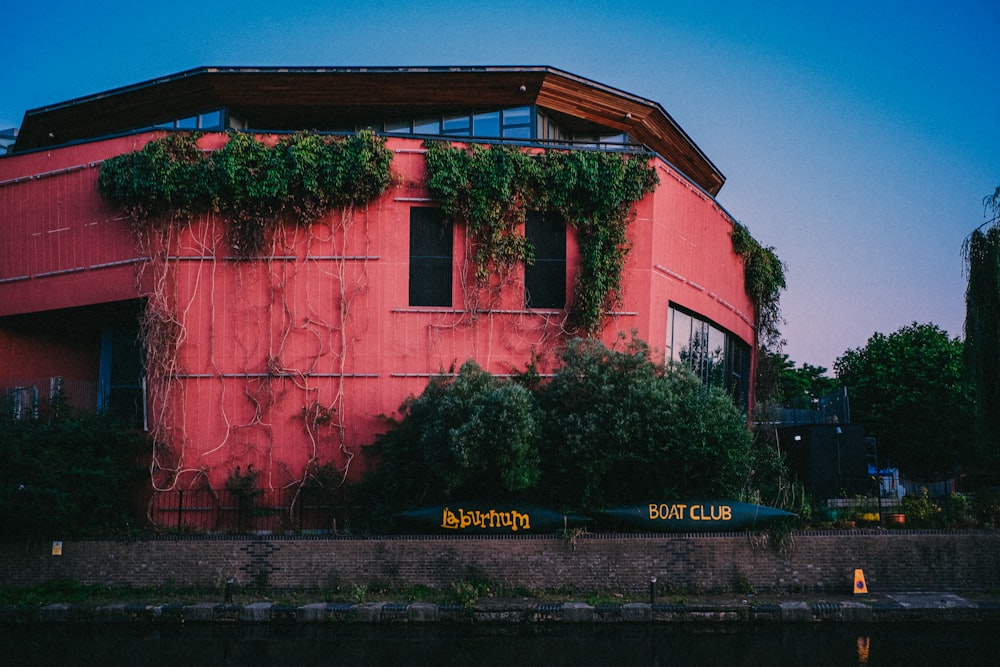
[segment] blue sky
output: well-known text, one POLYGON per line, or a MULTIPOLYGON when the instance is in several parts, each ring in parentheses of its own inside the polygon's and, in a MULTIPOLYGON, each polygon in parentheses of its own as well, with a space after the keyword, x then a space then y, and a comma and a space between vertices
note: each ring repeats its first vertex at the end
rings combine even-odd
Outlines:
POLYGON ((985 220, 982 202, 1000 183, 1000 4, 994 0, 791 2, 634 0, 630 3, 589 1, 343 2, 195 2, 147 3, 38 0, 0 8, 0 129, 19 125, 26 110, 200 66, 525 65, 550 65, 656 101, 672 115, 728 178, 718 201, 786 262, 789 287, 782 297, 786 351, 795 362, 831 367, 836 358, 878 332, 887 334, 911 322, 933 322, 954 336, 962 335, 965 281, 960 251, 964 237, 985 220))

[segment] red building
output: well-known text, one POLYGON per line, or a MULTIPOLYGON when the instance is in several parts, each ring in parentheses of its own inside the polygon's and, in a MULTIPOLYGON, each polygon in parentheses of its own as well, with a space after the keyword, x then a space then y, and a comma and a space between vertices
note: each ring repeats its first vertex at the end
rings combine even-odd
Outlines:
POLYGON ((735 223, 714 199, 725 181, 721 173, 659 104, 547 66, 482 68, 201 68, 26 112, 15 145, 0 160, 0 385, 10 407, 23 417, 42 411, 56 386, 78 410, 121 410, 137 417, 161 444, 154 454, 154 485, 161 489, 221 486, 234 467, 253 464, 266 488, 287 488, 302 478, 307 461, 331 462, 351 477, 361 470, 360 450, 383 428, 379 415, 392 415, 407 395, 421 393, 429 378, 472 359, 492 374, 510 374, 537 358, 541 372, 551 372, 557 345, 573 334, 566 322, 581 258, 575 229, 534 240, 538 262, 519 266, 484 299, 478 297, 464 226, 443 226, 438 204, 426 187, 425 138, 477 144, 507 143, 533 151, 559 149, 648 152, 660 183, 633 208, 620 306, 603 316, 597 335, 610 345, 634 331, 663 358, 699 359, 704 377, 722 377, 744 406, 749 405, 755 334, 752 304, 744 289, 744 269, 729 237, 735 223), (206 152, 224 145, 231 129, 251 133, 266 143, 289 131, 348 133, 373 128, 392 152, 392 185, 376 201, 348 212, 335 211, 308 225, 284 225, 268 240, 265 253, 250 260, 233 258, 222 214, 206 213, 175 227, 153 251, 134 237, 122 212, 101 199, 96 186, 102 163, 173 131, 198 130, 206 152), (174 350, 165 356, 143 322, 150 310, 173 331, 174 350), (436 282, 425 270, 428 261, 437 262, 436 282), (707 343, 711 354, 694 356, 692 350, 707 343))

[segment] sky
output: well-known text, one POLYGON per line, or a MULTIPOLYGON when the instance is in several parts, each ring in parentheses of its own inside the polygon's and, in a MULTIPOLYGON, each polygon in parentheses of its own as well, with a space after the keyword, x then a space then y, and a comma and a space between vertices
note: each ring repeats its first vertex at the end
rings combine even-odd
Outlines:
POLYGON ((795 363, 832 368, 836 359, 877 333, 889 334, 913 322, 934 323, 953 337, 963 336, 965 279, 961 250, 964 238, 986 220, 982 201, 1000 185, 1000 4, 994 0, 844 0, 840 2, 724 0, 598 2, 593 0, 421 2, 259 2, 255 0, 157 3, 61 0, 7 1, 0 8, 0 130, 18 126, 27 110, 202 66, 403 66, 546 65, 659 102, 728 178, 717 201, 784 262, 788 286, 781 298, 783 350, 795 363))

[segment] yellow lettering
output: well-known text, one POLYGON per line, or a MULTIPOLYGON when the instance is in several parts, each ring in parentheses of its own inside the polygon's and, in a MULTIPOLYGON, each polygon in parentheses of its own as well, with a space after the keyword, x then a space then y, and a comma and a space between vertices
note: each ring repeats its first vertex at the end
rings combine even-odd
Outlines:
MULTIPOLYGON (((685 511, 688 505, 679 503, 675 504, 659 504, 651 503, 649 506, 649 516, 650 520, 684 520, 685 511)), ((693 514, 691 518, 695 518, 693 514)))
POLYGON ((703 515, 704 513, 704 506, 698 505, 691 506, 690 517, 693 520, 698 521, 705 520, 703 515))
POLYGON ((494 510, 485 511, 457 509, 457 514, 446 506, 442 512, 442 528, 451 529, 462 529, 470 527, 485 529, 509 528, 513 532, 520 530, 530 530, 530 514, 515 511, 501 512, 494 510))
POLYGON ((449 508, 445 507, 443 510, 443 515, 442 528, 453 529, 457 529, 459 526, 459 520, 449 508))
POLYGON ((732 517, 732 512, 730 506, 723 506, 721 509, 721 517, 720 517, 722 521, 730 521, 732 517))

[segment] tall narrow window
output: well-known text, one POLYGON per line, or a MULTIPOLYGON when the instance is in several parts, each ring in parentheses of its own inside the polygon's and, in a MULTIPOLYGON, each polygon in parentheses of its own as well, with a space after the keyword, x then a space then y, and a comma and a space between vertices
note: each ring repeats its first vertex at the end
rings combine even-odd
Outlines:
POLYGON ((671 304, 668 313, 666 356, 689 366, 695 374, 707 384, 723 388, 731 394, 735 403, 744 410, 748 410, 750 358, 750 347, 737 337, 721 329, 697 315, 680 309, 671 304))
POLYGON ((566 225, 559 219, 552 216, 546 217, 541 212, 532 211, 527 214, 525 229, 526 239, 534 249, 534 262, 525 267, 525 306, 531 308, 548 308, 563 309, 566 304, 566 225))
POLYGON ((410 209, 410 256, 409 279, 409 306, 452 306, 452 263, 453 246, 451 225, 444 223, 440 208, 414 207, 410 209))

